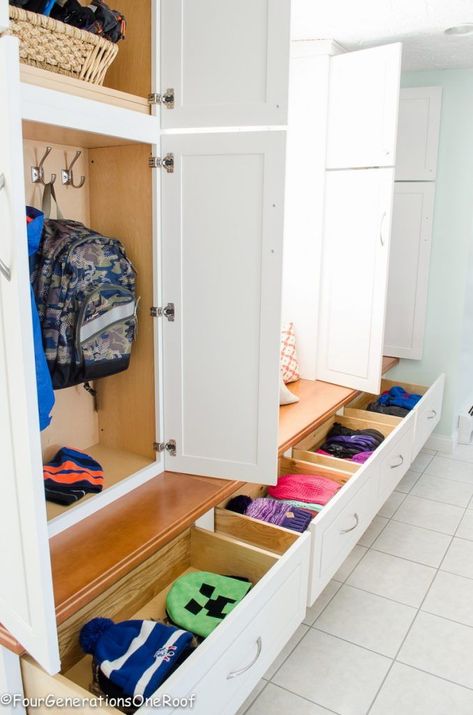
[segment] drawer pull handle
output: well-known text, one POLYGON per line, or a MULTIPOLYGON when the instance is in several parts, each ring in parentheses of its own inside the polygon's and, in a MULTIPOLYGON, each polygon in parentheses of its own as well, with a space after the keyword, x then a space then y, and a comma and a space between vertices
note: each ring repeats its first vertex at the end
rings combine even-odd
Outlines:
POLYGON ((341 534, 345 534, 350 532, 354 530, 358 527, 359 523, 359 517, 357 513, 355 513, 354 516, 355 520, 355 524, 351 527, 347 529, 341 530, 340 531, 341 534))
POLYGON ((437 412, 434 408, 429 414, 426 418, 430 420, 433 419, 437 416, 437 412))
POLYGON ((11 279, 11 271, 10 269, 4 261, 0 258, 0 271, 6 279, 6 280, 10 281, 11 279))
MULTIPOLYGON (((6 279, 6 280, 11 281, 11 271, 9 267, 5 261, 0 257, 0 271, 6 279)), ((0 190, 4 189, 6 181, 5 180, 5 175, 2 173, 0 173, 0 190)))
POLYGON ((231 672, 227 675, 227 679, 232 679, 241 675, 248 671, 256 662, 259 658, 261 654, 262 650, 262 638, 258 637, 256 642, 257 650, 255 656, 249 664, 241 669, 231 672))
POLYGON ((398 463, 390 465, 391 470, 392 469, 399 468, 404 463, 404 459, 403 455, 399 455, 399 457, 400 461, 398 463))

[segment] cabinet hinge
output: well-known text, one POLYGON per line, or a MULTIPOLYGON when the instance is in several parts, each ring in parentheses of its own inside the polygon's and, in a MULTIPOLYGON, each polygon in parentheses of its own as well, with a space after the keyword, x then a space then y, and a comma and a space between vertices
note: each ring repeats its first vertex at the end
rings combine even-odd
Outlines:
POLYGON ((167 153, 164 157, 160 157, 150 156, 148 162, 150 168, 164 168, 167 173, 174 173, 174 155, 171 153, 167 153))
POLYGON ((160 453, 165 451, 171 456, 176 456, 176 440, 170 440, 166 442, 153 442, 153 448, 155 451, 160 453))
POLYGON ((174 322, 175 318, 175 307, 174 303, 169 303, 165 306, 161 307, 157 307, 153 306, 150 310, 151 317, 164 317, 170 322, 174 322))
POLYGON ((173 88, 168 88, 163 94, 157 93, 150 93, 148 96, 148 103, 151 105, 161 105, 168 109, 174 109, 175 105, 175 93, 173 88))

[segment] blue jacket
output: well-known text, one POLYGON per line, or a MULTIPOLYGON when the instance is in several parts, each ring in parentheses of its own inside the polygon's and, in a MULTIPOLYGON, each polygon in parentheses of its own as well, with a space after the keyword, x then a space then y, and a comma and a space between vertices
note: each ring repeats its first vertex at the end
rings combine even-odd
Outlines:
MULTIPOLYGON (((40 430, 44 430, 51 423, 51 418, 50 414, 55 401, 51 378, 44 353, 41 328, 33 290, 31 286, 31 299, 34 345, 37 391, 39 414, 40 430)), ((34 261, 34 257, 39 248, 44 224, 44 214, 40 211, 32 207, 27 207, 27 215, 33 219, 27 226, 28 250, 30 261, 34 261)))

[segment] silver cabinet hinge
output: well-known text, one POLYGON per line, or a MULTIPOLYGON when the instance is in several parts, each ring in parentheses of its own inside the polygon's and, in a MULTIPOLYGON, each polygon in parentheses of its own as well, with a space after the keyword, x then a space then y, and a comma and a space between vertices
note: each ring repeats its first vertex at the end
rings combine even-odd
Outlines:
POLYGON ((148 96, 148 103, 151 105, 161 105, 168 109, 174 109, 175 105, 175 92, 173 88, 168 88, 163 94, 157 93, 150 93, 148 96))
POLYGON ((163 307, 157 307, 153 306, 150 310, 151 317, 164 317, 170 322, 174 322, 175 318, 175 307, 174 303, 169 303, 163 307))
POLYGON ((161 453, 166 451, 170 456, 176 456, 176 440, 170 440, 166 442, 154 442, 153 447, 155 451, 161 453))
POLYGON ((148 162, 150 168, 164 168, 167 173, 174 173, 174 155, 171 153, 167 153, 164 157, 160 157, 150 156, 148 162))

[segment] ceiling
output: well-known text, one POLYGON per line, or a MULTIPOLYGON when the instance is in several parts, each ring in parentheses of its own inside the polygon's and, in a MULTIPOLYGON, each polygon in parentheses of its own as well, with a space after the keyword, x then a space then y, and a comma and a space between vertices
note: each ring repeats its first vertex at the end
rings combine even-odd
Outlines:
POLYGON ((403 60, 403 70, 468 68, 473 67, 473 35, 463 36, 446 36, 443 31, 448 27, 473 22, 473 0, 292 0, 293 10, 292 31, 293 39, 333 39, 349 50, 397 41, 402 41, 404 45, 403 60))

